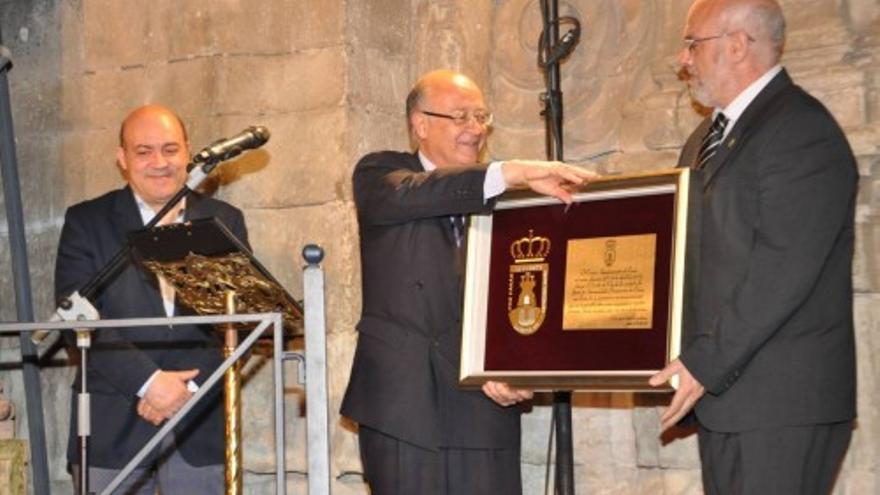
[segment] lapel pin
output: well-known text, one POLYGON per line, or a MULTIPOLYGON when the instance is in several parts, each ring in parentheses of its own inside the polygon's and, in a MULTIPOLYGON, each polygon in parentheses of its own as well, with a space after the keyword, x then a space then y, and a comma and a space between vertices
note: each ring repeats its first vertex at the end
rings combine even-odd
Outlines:
POLYGON ((728 149, 732 149, 736 142, 736 138, 730 138, 732 139, 728 140, 727 145, 728 149))

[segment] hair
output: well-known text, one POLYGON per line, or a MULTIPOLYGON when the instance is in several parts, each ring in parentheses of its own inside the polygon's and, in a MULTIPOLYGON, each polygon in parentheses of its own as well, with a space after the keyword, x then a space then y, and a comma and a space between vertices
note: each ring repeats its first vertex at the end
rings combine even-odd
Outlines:
POLYGON ((742 29, 756 40, 769 42, 772 49, 772 60, 767 60, 771 65, 777 63, 783 52, 785 43, 786 27, 784 16, 780 7, 775 0, 747 0, 743 1, 733 1, 727 6, 726 13, 728 28, 735 28, 742 29))
POLYGON ((412 116, 421 106, 424 100, 426 91, 428 84, 427 78, 421 77, 410 91, 406 99, 406 112, 407 126, 411 135, 413 131, 412 126, 412 116))
POLYGON ((181 128, 185 144, 189 142, 187 129, 182 119, 175 112, 168 108, 160 105, 145 105, 136 109, 129 113, 120 125, 119 134, 119 146, 123 148, 125 147, 125 142, 124 135, 126 127, 130 119, 137 113, 143 109, 149 107, 161 108, 162 110, 173 117, 181 128))

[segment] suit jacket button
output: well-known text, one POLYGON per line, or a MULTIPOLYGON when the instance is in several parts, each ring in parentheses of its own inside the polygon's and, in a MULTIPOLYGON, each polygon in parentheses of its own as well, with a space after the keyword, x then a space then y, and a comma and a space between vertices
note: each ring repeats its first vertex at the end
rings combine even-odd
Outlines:
POLYGON ((417 289, 422 290, 424 286, 422 282, 420 281, 416 281, 414 285, 417 289))

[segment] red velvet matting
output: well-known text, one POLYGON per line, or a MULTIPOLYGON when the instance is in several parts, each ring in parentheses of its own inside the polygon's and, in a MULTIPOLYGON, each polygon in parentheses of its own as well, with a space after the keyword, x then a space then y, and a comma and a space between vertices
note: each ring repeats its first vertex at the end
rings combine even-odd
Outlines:
MULTIPOLYGON (((662 368, 666 361, 671 269, 675 212, 674 193, 663 194, 574 203, 566 213, 564 205, 550 205, 494 211, 487 322, 485 371, 564 371, 652 370, 662 368), (562 330, 562 315, 564 292, 566 249, 568 239, 647 234, 656 234, 656 254, 653 329, 562 330), (512 328, 507 316, 508 274, 513 261, 509 252, 511 243, 529 234, 531 228, 536 236, 548 237, 553 244, 546 262, 550 263, 547 313, 541 328, 533 335, 523 336, 512 328)), ((536 290, 539 307, 541 294, 536 290)))

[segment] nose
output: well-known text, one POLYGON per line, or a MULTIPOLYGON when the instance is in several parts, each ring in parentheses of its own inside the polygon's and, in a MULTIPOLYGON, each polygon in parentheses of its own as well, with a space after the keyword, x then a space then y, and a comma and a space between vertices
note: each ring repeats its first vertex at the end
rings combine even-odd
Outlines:
POLYGON ((677 62, 681 68, 685 68, 690 65, 692 59, 692 55, 691 51, 688 46, 683 46, 680 50, 677 57, 677 62))

